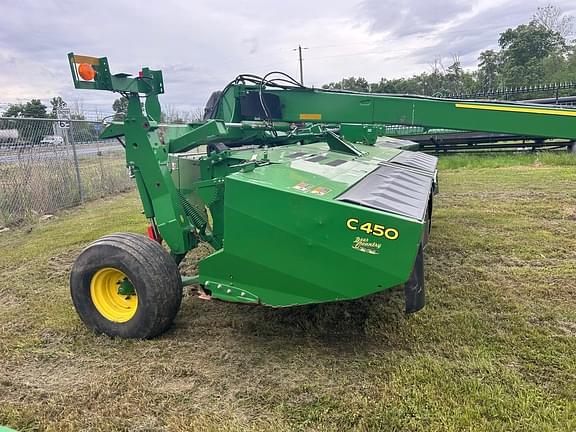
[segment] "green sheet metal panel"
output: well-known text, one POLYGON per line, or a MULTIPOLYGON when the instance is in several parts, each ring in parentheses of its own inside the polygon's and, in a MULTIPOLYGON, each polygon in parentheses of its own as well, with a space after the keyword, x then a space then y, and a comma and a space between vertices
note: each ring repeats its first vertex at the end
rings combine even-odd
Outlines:
POLYGON ((407 280, 412 269, 424 227, 422 222, 335 200, 334 198, 348 188, 349 184, 331 180, 324 176, 294 169, 284 164, 272 164, 247 173, 237 173, 227 177, 224 213, 225 223, 225 240, 223 249, 202 261, 199 266, 200 282, 205 284, 215 298, 234 301, 258 302, 277 307, 357 298, 402 284, 407 280), (392 229, 397 235, 384 236, 385 229, 392 229), (371 233, 360 230, 370 224, 371 233))

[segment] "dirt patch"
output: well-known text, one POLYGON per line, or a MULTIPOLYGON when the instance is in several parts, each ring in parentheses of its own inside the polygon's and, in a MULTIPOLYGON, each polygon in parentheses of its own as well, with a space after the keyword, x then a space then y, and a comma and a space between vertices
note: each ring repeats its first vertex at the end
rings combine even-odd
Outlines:
POLYGON ((49 258, 47 261, 48 272, 51 278, 57 278, 68 277, 75 259, 80 252, 81 248, 73 248, 57 254, 49 258))
POLYGON ((567 335, 571 336, 576 337, 576 324, 575 322, 565 321, 560 321, 558 324, 558 328, 562 331, 567 335))
MULTIPOLYGON (((23 364, 7 364, 0 372, 0 381, 4 387, 9 387, 14 392, 26 395, 32 392, 46 393, 57 392, 72 393, 91 382, 95 374, 85 362, 79 365, 71 361, 32 361, 28 360, 23 364)), ((100 376, 103 371, 99 371, 100 376)))
POLYGON ((197 271, 198 263, 200 260, 214 252, 214 250, 209 244, 205 243, 201 243, 197 248, 189 252, 183 261, 181 262, 179 267, 181 272, 183 275, 192 276, 197 274, 198 270, 197 271))
POLYGON ((571 207, 565 207, 562 212, 566 219, 573 221, 576 221, 576 207, 575 207, 569 206, 571 207))
POLYGON ((13 308, 21 306, 23 303, 23 299, 17 295, 6 290, 0 290, 0 308, 13 308))

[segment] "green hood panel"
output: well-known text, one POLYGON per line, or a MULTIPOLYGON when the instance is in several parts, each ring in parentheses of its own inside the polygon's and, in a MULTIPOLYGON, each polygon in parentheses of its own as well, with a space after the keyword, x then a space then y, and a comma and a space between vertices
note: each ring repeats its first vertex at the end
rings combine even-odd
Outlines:
MULTIPOLYGON (((224 300, 257 303, 278 307, 357 298, 405 283, 411 274, 426 224, 421 214, 427 207, 435 174, 391 162, 403 151, 395 149, 360 148, 365 152, 361 157, 328 151, 326 144, 302 145, 267 150, 267 157, 272 163, 258 167, 251 171, 231 174, 225 180, 224 222, 225 232, 224 248, 199 263, 200 280, 211 292, 213 296, 224 300), (390 209, 371 208, 364 203, 346 202, 338 198, 383 169, 391 169, 403 176, 422 179, 418 193, 410 202, 419 208, 419 214, 395 214, 390 209)), ((265 150, 247 150, 260 158, 265 150)), ((370 186, 376 194, 380 184, 370 186)), ((241 157, 251 158, 248 152, 241 157)))

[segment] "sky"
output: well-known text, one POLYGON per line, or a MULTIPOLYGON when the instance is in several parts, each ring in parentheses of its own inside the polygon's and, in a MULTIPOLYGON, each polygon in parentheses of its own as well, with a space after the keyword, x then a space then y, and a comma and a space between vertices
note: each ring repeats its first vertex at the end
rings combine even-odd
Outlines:
MULTIPOLYGON (((264 74, 273 70, 280 70, 298 78, 298 44, 303 47, 305 85, 317 86, 351 76, 362 76, 372 82, 385 78, 408 76, 429 70, 435 59, 442 58, 448 65, 453 55, 459 56, 464 68, 475 67, 479 51, 496 47, 499 34, 508 28, 528 22, 538 7, 547 3, 531 0, 439 0, 435 1, 417 0, 295 0, 291 1, 233 0, 164 0, 159 2, 124 0, 75 1, 71 0, 0 0, 0 105, 37 98, 47 101, 54 96, 61 96, 71 104, 78 103, 89 109, 109 110, 117 94, 73 89, 66 54, 70 52, 100 57, 107 56, 113 72, 137 73, 141 66, 163 70, 166 93, 160 98, 163 105, 179 111, 191 111, 204 106, 211 92, 222 88, 239 73, 264 74)), ((576 2, 572 0, 555 0, 555 4, 568 14, 576 15, 576 2)))

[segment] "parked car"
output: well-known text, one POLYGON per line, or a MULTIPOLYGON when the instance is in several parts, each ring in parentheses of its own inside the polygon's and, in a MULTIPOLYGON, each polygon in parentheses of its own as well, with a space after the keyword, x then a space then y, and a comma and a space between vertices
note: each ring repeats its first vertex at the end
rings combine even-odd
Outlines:
POLYGON ((4 145, 13 143, 18 140, 19 136, 19 133, 17 129, 1 129, 0 132, 0 145, 4 145))
POLYGON ((41 147, 42 146, 48 146, 63 145, 64 141, 63 137, 56 135, 48 135, 50 136, 45 136, 40 142, 41 147))

